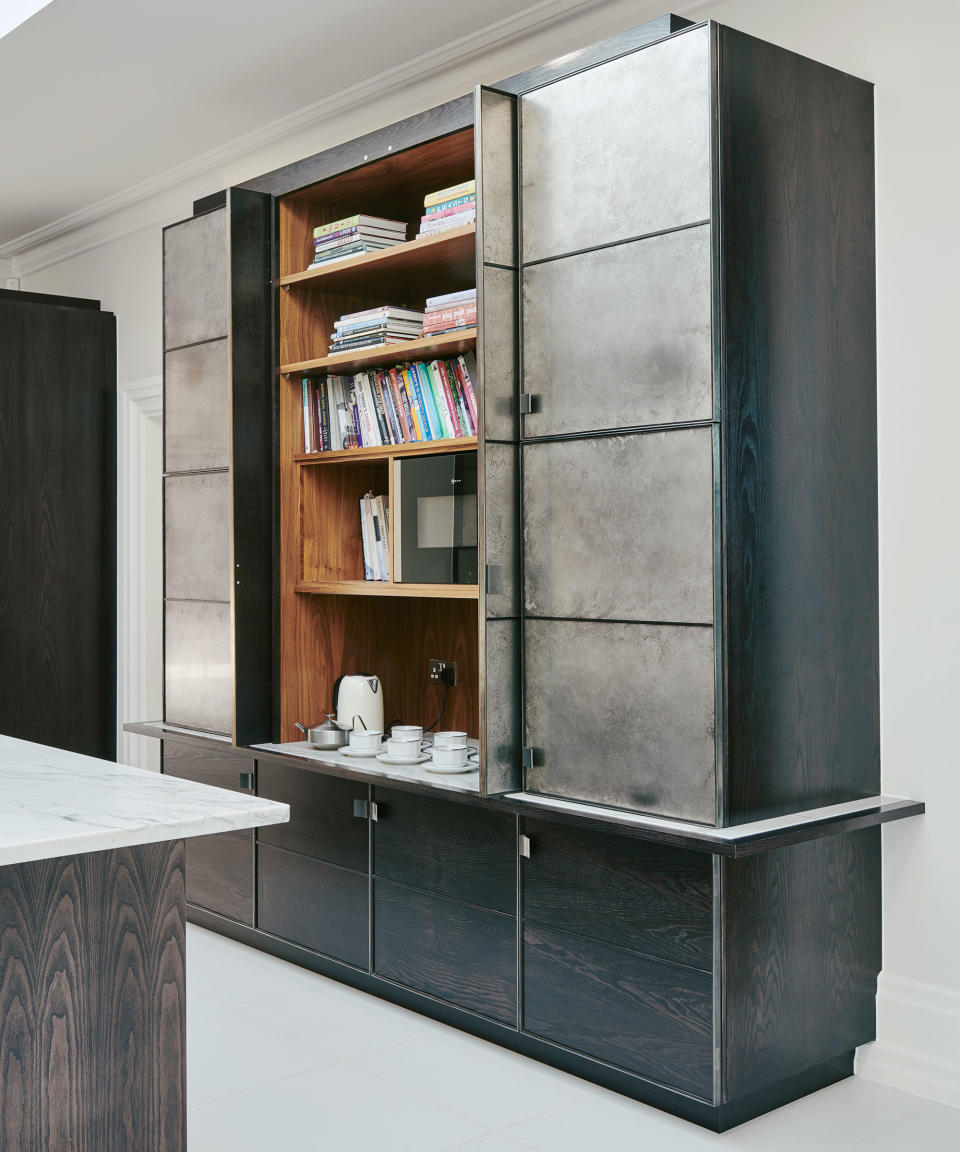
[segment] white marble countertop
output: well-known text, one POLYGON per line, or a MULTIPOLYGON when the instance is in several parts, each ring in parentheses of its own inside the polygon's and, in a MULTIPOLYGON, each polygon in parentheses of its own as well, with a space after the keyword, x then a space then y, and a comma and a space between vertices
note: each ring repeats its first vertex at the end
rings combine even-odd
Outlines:
POLYGON ((290 818, 288 805, 0 735, 0 866, 69 855, 210 834, 285 822, 290 818))

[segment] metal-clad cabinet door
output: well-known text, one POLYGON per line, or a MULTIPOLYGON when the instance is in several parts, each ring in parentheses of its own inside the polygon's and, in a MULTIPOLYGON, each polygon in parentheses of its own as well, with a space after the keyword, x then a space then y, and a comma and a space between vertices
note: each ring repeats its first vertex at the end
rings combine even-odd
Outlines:
POLYGON ((522 770, 520 764, 520 622, 517 618, 485 621, 482 673, 485 679, 482 716, 485 756, 481 769, 481 790, 488 795, 518 790, 521 786, 522 770))
POLYGON ((165 605, 165 720, 169 724, 230 735, 233 727, 233 686, 230 613, 229 604, 169 601, 165 605))
POLYGON ((710 215, 710 28, 702 26, 561 80, 521 97, 522 212, 523 260, 528 262, 709 219, 710 215))
POLYGON ((228 331, 228 241, 226 209, 221 209, 166 228, 164 235, 164 350, 226 336, 228 331))
POLYGON ((165 477, 165 594, 168 599, 230 601, 230 478, 227 472, 165 477))
POLYGON ((526 744, 533 748, 533 763, 526 771, 526 789, 530 791, 711 824, 716 822, 714 666, 714 632, 708 627, 527 619, 525 627, 525 664, 526 744))
POLYGON ((169 472, 226 468, 230 463, 229 398, 230 388, 227 339, 222 339, 166 353, 164 386, 165 454, 165 469, 169 472))

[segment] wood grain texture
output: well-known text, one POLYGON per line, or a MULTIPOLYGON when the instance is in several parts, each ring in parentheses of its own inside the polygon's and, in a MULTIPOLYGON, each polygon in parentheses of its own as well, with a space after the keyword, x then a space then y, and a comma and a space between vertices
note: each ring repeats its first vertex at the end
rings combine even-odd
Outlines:
POLYGON ((368 492, 388 498, 389 466, 387 462, 349 462, 336 466, 300 469, 300 534, 302 564, 299 582, 347 581, 365 581, 365 574, 360 511, 360 500, 368 492))
POLYGON ((353 815, 354 800, 367 801, 368 789, 366 785, 333 778, 295 767, 277 760, 259 759, 258 764, 258 795, 290 805, 289 823, 262 827, 258 833, 258 842, 279 847, 344 867, 366 872, 368 868, 368 821, 353 815))
POLYGON ((377 975, 510 1025, 516 1023, 516 918, 417 891, 377 878, 374 882, 374 970, 377 975))
POLYGON ((367 874, 339 867, 267 845, 258 847, 258 927, 265 931, 366 970, 368 966, 369 914, 369 887, 367 874))
POLYGON ((0 564, 0 730, 8 735, 112 760, 116 749, 116 366, 115 316, 89 307, 46 304, 8 292, 0 300, 0 564))
POLYGON ((729 822, 734 823, 879 793, 878 594, 873 90, 870 84, 724 27, 720 33, 723 450, 726 587, 726 668, 728 703, 729 822))
POLYGON ((516 823, 514 817, 473 806, 452 804, 445 800, 411 795, 376 787, 373 794, 378 806, 378 821, 372 826, 374 875, 432 893, 515 916, 517 873, 516 823))
POLYGON ((843 1054, 875 1038, 875 1001, 877 977, 881 964, 881 889, 880 830, 873 828, 765 852, 747 859, 722 862, 725 1014, 724 1053, 725 1100, 731 1100, 843 1054))
POLYGON ((236 750, 219 742, 208 741, 206 745, 196 742, 188 742, 165 738, 162 743, 162 770, 164 774, 238 792, 252 792, 255 769, 255 763, 252 753, 236 750))
POLYGON ((524 1030, 654 1080, 712 1101, 713 1067, 712 1019, 713 1013, 711 974, 681 966, 653 961, 626 950, 554 929, 525 923, 523 936, 524 1030))
POLYGON ((252 829, 206 836, 188 838, 186 842, 186 898, 190 902, 249 926, 254 924, 254 834, 252 829))
POLYGON ((678 962, 710 973, 713 953, 712 897, 712 865, 708 855, 668 847, 643 844, 629 838, 570 828, 543 820, 524 820, 523 830, 531 839, 531 857, 522 864, 523 915, 525 920, 572 931, 656 958, 678 962))
POLYGON ((179 1152, 185 1148, 184 842, 176 841, 0 868, 0 1152, 179 1152))

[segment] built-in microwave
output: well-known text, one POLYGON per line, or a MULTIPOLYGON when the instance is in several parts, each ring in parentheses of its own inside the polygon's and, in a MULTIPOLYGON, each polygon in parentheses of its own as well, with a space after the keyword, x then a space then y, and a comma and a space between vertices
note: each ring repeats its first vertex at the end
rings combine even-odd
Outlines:
POLYGON ((477 452, 468 451, 402 458, 394 461, 394 580, 400 583, 477 584, 478 577, 477 452))

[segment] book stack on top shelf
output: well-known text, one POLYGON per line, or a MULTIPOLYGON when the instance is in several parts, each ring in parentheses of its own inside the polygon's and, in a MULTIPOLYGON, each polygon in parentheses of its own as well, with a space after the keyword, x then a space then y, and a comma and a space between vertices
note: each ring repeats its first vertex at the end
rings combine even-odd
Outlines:
POLYGON ((424 213, 421 219, 418 238, 434 235, 440 232, 474 223, 476 218, 476 181, 472 179, 428 194, 424 197, 424 213))
POLYGON ((422 311, 392 306, 381 306, 357 312, 344 314, 334 323, 334 331, 330 336, 330 354, 419 339, 422 333, 424 316, 422 311))
POLYGON ((476 362, 472 352, 453 359, 403 364, 384 370, 370 370, 352 375, 334 375, 302 379, 304 449, 306 453, 389 446, 474 437, 478 428, 475 386, 476 362))
POLYGON ((310 267, 314 267, 368 252, 375 251, 405 242, 407 226, 405 222, 361 214, 356 214, 314 228, 314 242, 315 252, 310 267))
POLYGON ((369 490, 360 500, 360 517, 365 581, 390 582, 389 511, 384 495, 376 496, 369 490))
POLYGON ((476 288, 470 288, 427 299, 422 326, 423 337, 437 336, 469 328, 475 327, 477 320, 476 288))

